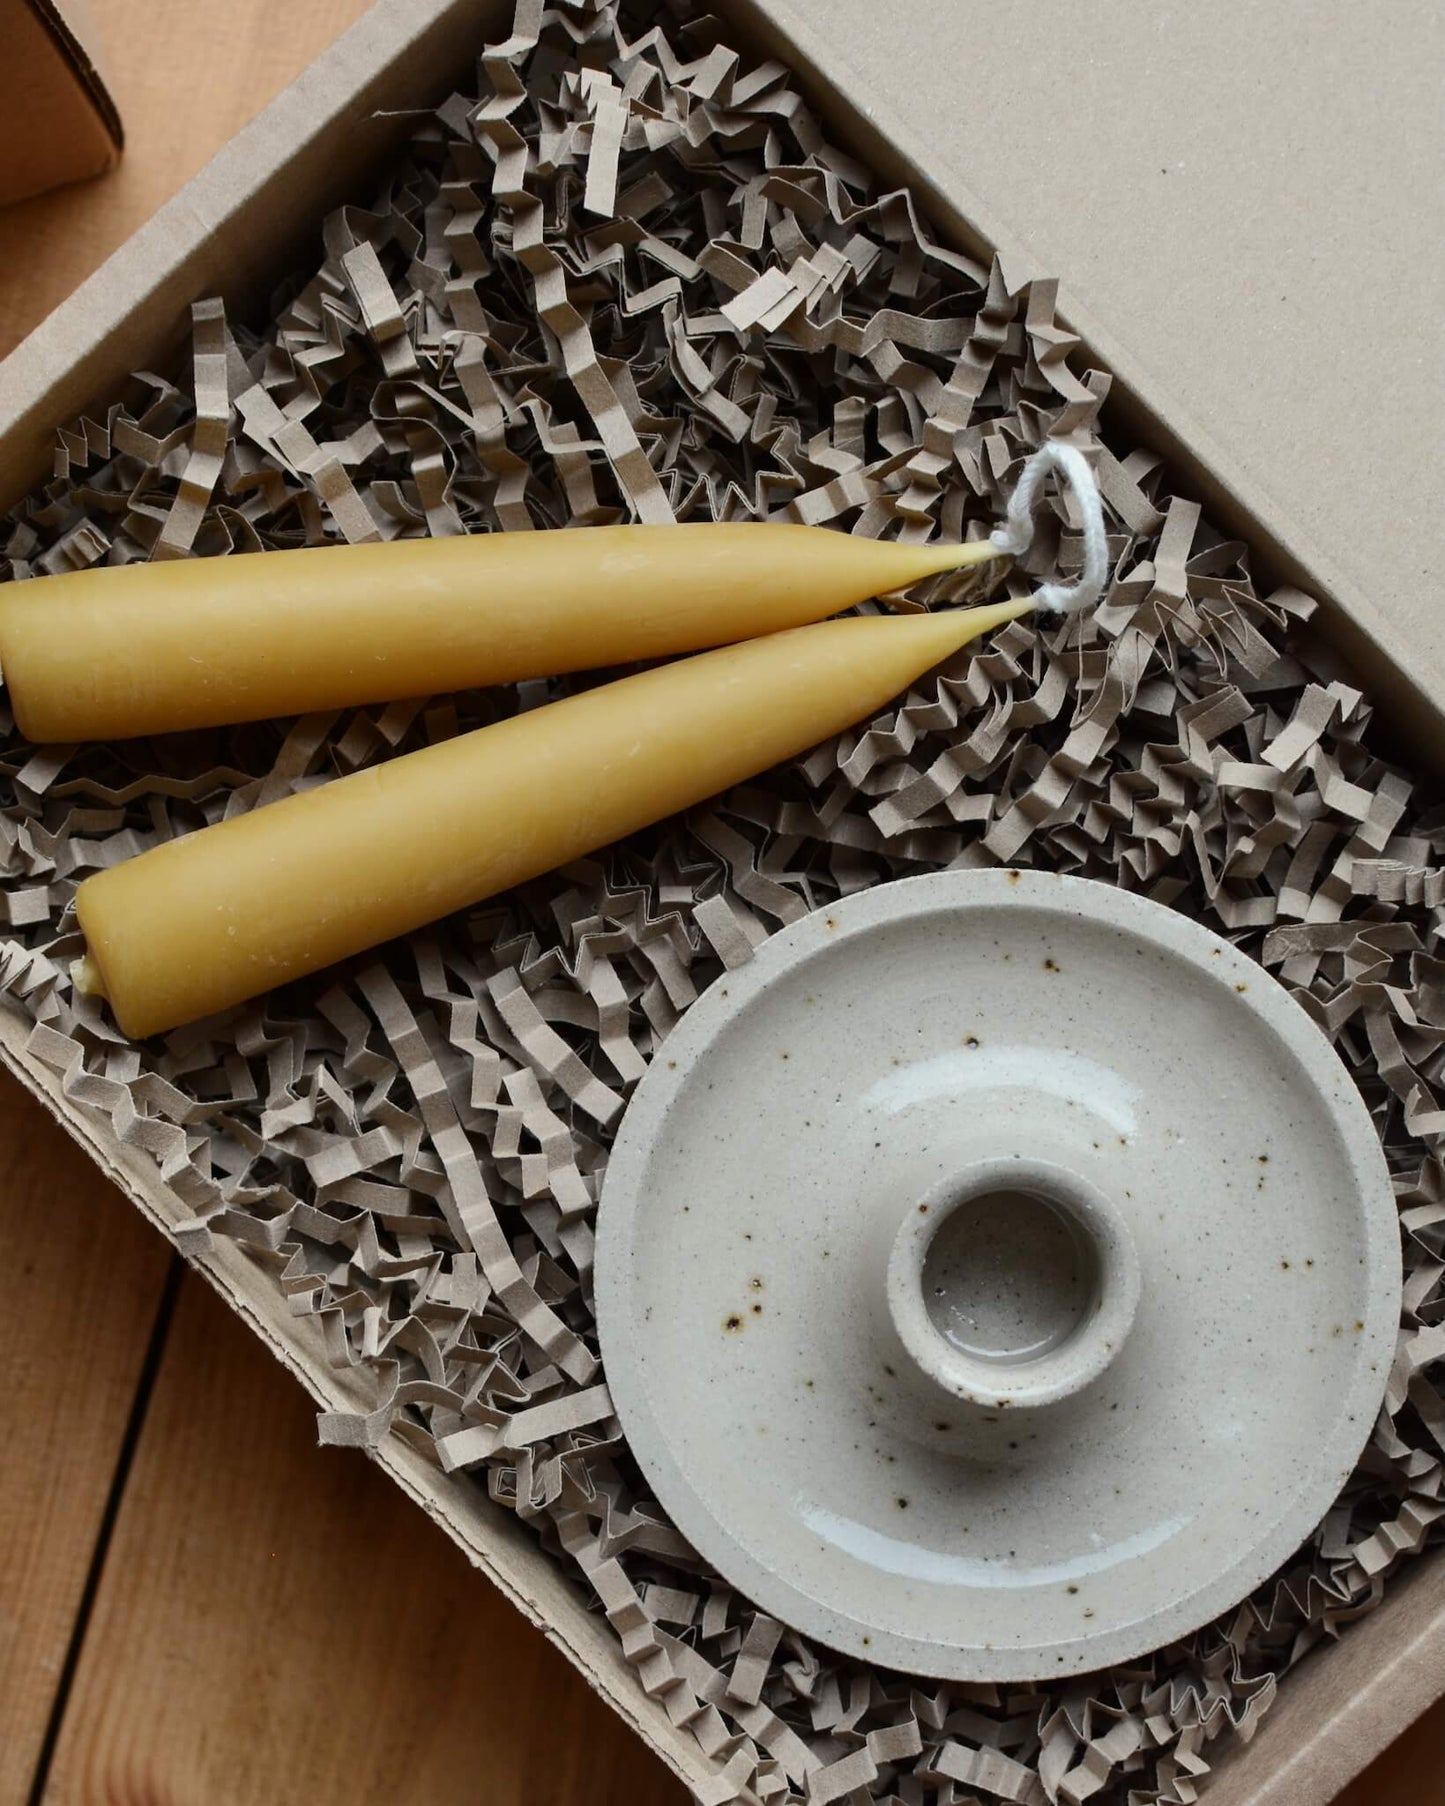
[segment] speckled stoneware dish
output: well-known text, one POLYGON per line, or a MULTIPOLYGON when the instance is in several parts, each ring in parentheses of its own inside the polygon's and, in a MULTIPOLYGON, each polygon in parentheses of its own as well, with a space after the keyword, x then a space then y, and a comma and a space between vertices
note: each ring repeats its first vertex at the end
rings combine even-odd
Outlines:
POLYGON ((1390 1365, 1399 1306, 1398 1230, 1386 1168, 1367 1110, 1324 1038, 1280 986, 1225 942, 1178 914, 1098 883, 1035 874, 955 872, 884 885, 817 912, 776 936, 703 995, 668 1040, 631 1103, 604 1182, 596 1261, 597 1317, 608 1381, 631 1446, 659 1500, 707 1560, 772 1614, 837 1649, 935 1677, 1010 1680, 1071 1673, 1125 1660, 1188 1632, 1237 1601, 1290 1555, 1323 1516, 1364 1444, 1390 1365))

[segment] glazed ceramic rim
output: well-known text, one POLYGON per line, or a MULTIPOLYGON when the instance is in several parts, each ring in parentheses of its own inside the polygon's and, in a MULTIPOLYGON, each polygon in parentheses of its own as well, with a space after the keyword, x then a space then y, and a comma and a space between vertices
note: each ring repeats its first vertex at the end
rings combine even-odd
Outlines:
POLYGON ((632 1451, 664 1511, 702 1557, 765 1611, 829 1648, 855 1654, 859 1633, 867 1633, 872 1664, 936 1678, 1008 1682, 1059 1678, 1128 1661, 1189 1634, 1236 1605, 1294 1554, 1331 1508, 1369 1438, 1393 1363, 1402 1285, 1398 1219, 1383 1150, 1363 1099, 1318 1026, 1273 976, 1203 925, 1138 895, 1086 878, 1013 870, 945 871, 883 883, 811 912, 759 945, 751 961, 702 993, 666 1039, 667 1061, 654 1059, 627 1108, 603 1181, 595 1252, 595 1313, 607 1385, 632 1451), (904 1636, 823 1604, 749 1554, 685 1478, 654 1415, 636 1330, 643 1319, 633 1299, 632 1236, 653 1150, 679 1092, 718 1036, 770 986, 850 935, 902 920, 961 915, 978 908, 1064 914, 1112 928, 1188 963, 1210 981, 1250 980, 1248 1010, 1258 1026, 1273 1032, 1323 1102, 1347 1083, 1332 1115, 1358 1206, 1366 1301, 1355 1369, 1311 1467, 1298 1471, 1273 1523, 1205 1584, 1131 1623, 1090 1635, 999 1649, 904 1636))

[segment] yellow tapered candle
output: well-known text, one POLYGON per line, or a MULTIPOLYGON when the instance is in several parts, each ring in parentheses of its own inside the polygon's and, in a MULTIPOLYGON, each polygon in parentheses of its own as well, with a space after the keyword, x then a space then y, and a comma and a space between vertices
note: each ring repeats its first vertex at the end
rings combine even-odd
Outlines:
POLYGON ((344 707, 670 656, 821 620, 869 597, 1001 555, 990 542, 920 545, 874 541, 827 529, 780 523, 698 523, 674 527, 624 526, 345 546, 98 568, 0 588, 0 667, 21 732, 34 742, 121 738, 344 707))
POLYGON ((628 677, 340 779, 152 849, 83 881, 75 905, 89 952, 75 970, 78 988, 107 996, 122 1030, 136 1039, 199 1018, 464 908, 709 797, 863 719, 976 635, 1025 612, 1032 604, 1016 601, 954 612, 825 622, 734 645, 628 677))

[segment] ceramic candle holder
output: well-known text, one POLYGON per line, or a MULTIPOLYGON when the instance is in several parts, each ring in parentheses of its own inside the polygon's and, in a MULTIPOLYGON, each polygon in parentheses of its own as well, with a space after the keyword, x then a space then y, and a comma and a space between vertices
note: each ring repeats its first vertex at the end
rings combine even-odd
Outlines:
POLYGON ((1178 913, 1102 884, 1032 873, 954 871, 863 890, 791 925, 713 983, 668 1037, 630 1103, 602 1186, 595 1261, 597 1326, 610 1394, 646 1480, 677 1526, 730 1583, 784 1623, 883 1666, 964 1680, 1023 1681, 1099 1669, 1185 1635, 1243 1598, 1314 1531, 1363 1447, 1391 1367, 1400 1301, 1399 1234, 1389 1177, 1369 1112, 1318 1027, 1248 955, 1178 913))

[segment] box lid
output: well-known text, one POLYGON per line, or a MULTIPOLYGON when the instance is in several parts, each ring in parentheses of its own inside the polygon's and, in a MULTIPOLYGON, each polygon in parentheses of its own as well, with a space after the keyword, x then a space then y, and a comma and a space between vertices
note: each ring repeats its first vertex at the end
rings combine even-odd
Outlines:
POLYGON ((1445 514, 1440 501, 1445 393, 1445 287, 1440 170, 1445 167, 1445 13, 1430 0, 1400 0, 1385 13, 1344 0, 1102 1, 1008 8, 960 0, 765 0, 763 10, 831 86, 875 110, 875 123, 1023 273, 1062 274, 1062 313, 1159 417, 1173 424, 1232 492, 1253 503, 1264 497, 1287 551, 1405 663, 1438 696, 1445 681, 1445 640, 1434 612, 1445 559, 1445 514))

